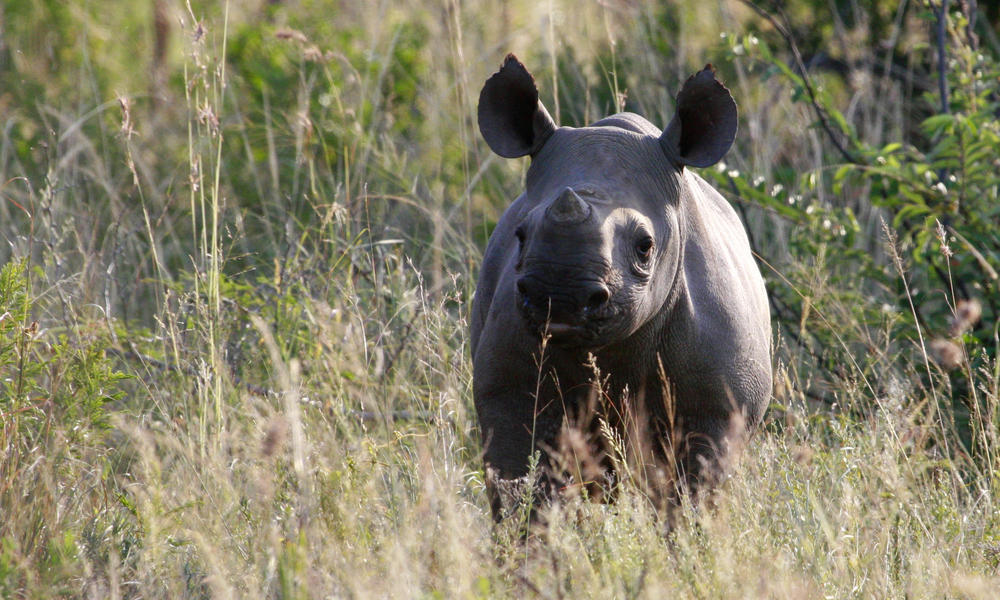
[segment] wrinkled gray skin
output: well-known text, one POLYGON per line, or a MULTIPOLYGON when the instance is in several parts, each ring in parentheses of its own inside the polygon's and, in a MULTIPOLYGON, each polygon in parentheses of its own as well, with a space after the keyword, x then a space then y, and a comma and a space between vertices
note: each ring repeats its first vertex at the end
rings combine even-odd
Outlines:
POLYGON ((586 364, 590 353, 604 377, 614 412, 621 408, 623 390, 644 403, 649 435, 664 441, 672 436, 684 442, 673 445, 683 482, 693 487, 709 479, 708 469, 722 465, 730 436, 752 430, 760 421, 771 391, 770 320, 763 279, 753 259, 745 231, 732 207, 691 168, 714 165, 730 148, 736 132, 736 107, 728 90, 716 80, 710 66, 688 79, 677 99, 677 113, 664 133, 636 114, 620 113, 583 128, 557 127, 541 103, 532 77, 512 54, 486 83, 479 99, 479 125, 484 138, 496 153, 507 158, 531 155, 525 191, 505 212, 488 242, 474 301, 471 326, 475 402, 483 439, 488 489, 495 518, 502 517, 497 487, 528 472, 530 455, 538 449, 544 467, 565 419, 591 394, 593 369, 586 364), (674 394, 674 419, 669 419, 658 363, 662 366, 674 394), (552 336, 541 354, 542 333, 552 336))

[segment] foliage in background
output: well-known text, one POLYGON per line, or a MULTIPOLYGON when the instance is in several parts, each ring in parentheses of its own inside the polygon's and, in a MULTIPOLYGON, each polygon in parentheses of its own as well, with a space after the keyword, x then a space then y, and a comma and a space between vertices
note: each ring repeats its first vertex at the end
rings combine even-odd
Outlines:
POLYGON ((1000 124, 1000 68, 994 55, 979 47, 966 13, 925 10, 915 16, 940 32, 947 64, 931 60, 942 48, 929 43, 919 47, 911 77, 939 81, 944 96, 927 91, 914 99, 912 113, 924 117, 901 127, 903 139, 872 139, 839 110, 825 80, 790 67, 753 33, 734 41, 733 56, 762 70, 765 80, 774 75, 790 83, 793 99, 814 116, 813 127, 823 135, 831 156, 816 168, 782 177, 774 184, 753 175, 719 169, 714 178, 719 186, 729 186, 738 197, 770 210, 810 233, 790 237, 790 251, 801 261, 820 260, 829 282, 822 300, 800 290, 816 287, 786 272, 788 279, 772 286, 772 301, 796 342, 824 361, 831 372, 846 360, 853 361, 864 378, 887 366, 868 359, 883 341, 869 332, 883 329, 894 347, 893 357, 917 366, 934 403, 940 403, 970 451, 974 433, 995 416, 976 389, 980 369, 995 373, 998 346, 1000 238, 998 231, 1000 176, 1000 124), (801 326, 814 312, 822 321, 808 330, 801 326), (852 307, 842 315, 830 306, 852 307), (843 336, 844 327, 856 328, 852 336, 843 336))
POLYGON ((107 527, 123 544, 119 549, 123 558, 129 555, 136 531, 106 507, 107 475, 113 463, 107 443, 110 427, 110 413, 124 397, 120 384, 126 376, 116 370, 105 357, 106 336, 99 332, 82 333, 84 337, 70 341, 66 333, 48 333, 31 316, 33 302, 24 260, 10 261, 0 269, 0 447, 4 450, 0 468, 0 505, 4 511, 0 524, 0 595, 13 598, 38 586, 51 590, 73 590, 72 580, 77 576, 79 550, 108 553, 94 537, 94 528, 107 527), (74 514, 73 505, 83 508, 84 517, 74 514))
POLYGON ((129 3, 10 0, 0 7, 0 353, 0 597, 387 597, 939 596, 992 597, 1000 555, 998 495, 997 226, 998 9, 966 3, 893 1, 693 2, 322 2, 314 0, 192 4, 171 0, 129 3), (478 138, 475 93, 511 50, 535 71, 545 104, 564 125, 583 125, 624 106, 664 126, 680 81, 709 61, 715 65, 741 106, 741 131, 725 165, 703 172, 742 212, 768 282, 776 328, 777 383, 768 422, 711 510, 693 511, 667 536, 640 494, 624 485, 611 506, 566 501, 526 543, 512 527, 492 529, 485 504, 471 400, 465 317, 482 248, 497 218, 521 189, 525 162, 497 160, 478 138))

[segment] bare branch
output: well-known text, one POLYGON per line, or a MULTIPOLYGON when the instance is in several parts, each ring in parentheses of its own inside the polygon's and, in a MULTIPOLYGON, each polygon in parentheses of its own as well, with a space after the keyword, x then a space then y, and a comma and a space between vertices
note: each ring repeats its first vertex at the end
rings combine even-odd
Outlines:
POLYGON ((787 25, 788 21, 782 10, 778 8, 783 23, 779 22, 774 16, 751 0, 740 0, 745 4, 770 23, 786 42, 793 55, 797 68, 801 74, 803 83, 809 97, 810 103, 830 141, 841 155, 846 162, 854 164, 863 164, 848 151, 835 134, 824 109, 820 105, 817 99, 815 91, 800 53, 787 25))

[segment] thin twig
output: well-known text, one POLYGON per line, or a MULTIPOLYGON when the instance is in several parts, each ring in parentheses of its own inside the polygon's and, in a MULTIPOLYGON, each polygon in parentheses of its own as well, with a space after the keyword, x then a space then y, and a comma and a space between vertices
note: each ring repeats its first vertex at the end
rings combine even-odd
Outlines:
POLYGON ((432 423, 443 421, 447 423, 453 423, 451 418, 440 419, 439 417, 430 411, 395 410, 388 414, 384 415, 375 411, 354 410, 349 413, 364 422, 382 422, 387 415, 390 420, 395 422, 402 421, 410 421, 432 423))
POLYGON ((779 6, 778 10, 785 24, 779 23, 775 17, 751 0, 740 0, 745 4, 770 23, 786 42, 793 55, 797 67, 802 77, 802 81, 809 97, 810 103, 829 139, 846 162, 854 164, 863 164, 852 155, 843 145, 834 133, 824 110, 820 105, 799 50, 787 26, 788 20, 779 6))
MULTIPOLYGON (((141 353, 134 349, 122 350, 115 348, 106 348, 105 353, 109 356, 114 356, 126 360, 137 361, 161 371, 177 372, 194 377, 198 377, 197 372, 192 368, 173 364, 162 361, 141 353)), ((263 397, 273 397, 279 394, 268 388, 244 381, 238 376, 231 373, 231 377, 235 385, 244 387, 252 394, 263 397)))
POLYGON ((977 0, 966 0, 965 7, 967 19, 966 35, 968 44, 974 51, 978 50, 978 37, 975 33, 978 9, 977 0))
POLYGON ((938 74, 938 84, 941 103, 941 110, 942 114, 950 114, 949 92, 947 82, 947 55, 946 50, 947 18, 949 0, 942 0, 941 5, 937 13, 937 23, 936 32, 937 36, 938 74))
MULTIPOLYGON (((395 410, 385 414, 374 411, 358 410, 351 410, 348 414, 366 423, 382 422, 386 416, 392 421, 411 421, 431 423, 441 421, 452 423, 452 418, 442 419, 430 411, 395 410)), ((166 371, 180 373, 194 377, 198 376, 197 372, 191 368, 165 362, 141 353, 133 349, 127 350, 122 350, 115 348, 107 348, 104 354, 126 360, 137 361, 161 371, 166 371)), ((239 376, 230 373, 233 383, 244 388, 252 394, 262 397, 278 397, 279 393, 271 389, 244 381, 239 376)))

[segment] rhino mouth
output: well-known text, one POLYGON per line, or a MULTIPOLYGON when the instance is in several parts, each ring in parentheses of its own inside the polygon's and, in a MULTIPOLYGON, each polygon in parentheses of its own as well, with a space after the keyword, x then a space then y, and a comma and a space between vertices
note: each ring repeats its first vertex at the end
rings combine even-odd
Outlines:
POLYGON ((553 342, 562 345, 577 345, 594 341, 597 337, 595 332, 590 328, 585 325, 575 325, 566 323, 550 322, 545 322, 539 328, 539 335, 546 336, 553 342))
POLYGON ((583 326, 564 323, 557 323, 550 322, 542 325, 543 332, 554 337, 560 337, 572 335, 578 335, 587 330, 583 326))
POLYGON ((517 280, 516 287, 519 312, 525 323, 532 332, 559 345, 593 348, 598 345, 616 312, 616 303, 612 300, 613 291, 603 279, 576 276, 572 273, 560 272, 554 275, 544 276, 529 271, 517 280))
POLYGON ((596 316, 582 315, 574 318, 564 314, 551 315, 522 304, 521 311, 523 318, 533 332, 541 338, 547 338, 552 343, 562 346, 572 346, 595 347, 599 346, 604 326, 608 320, 608 316, 596 316))

